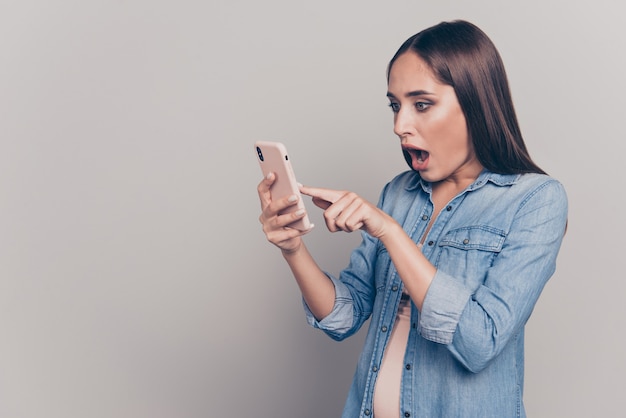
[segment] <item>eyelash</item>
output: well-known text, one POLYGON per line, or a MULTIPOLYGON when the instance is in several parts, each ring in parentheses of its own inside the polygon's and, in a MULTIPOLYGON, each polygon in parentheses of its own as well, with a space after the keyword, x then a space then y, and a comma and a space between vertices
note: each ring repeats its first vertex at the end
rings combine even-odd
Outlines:
POLYGON ((419 111, 426 111, 431 105, 430 103, 424 102, 417 102, 416 101, 415 106, 418 110, 419 111), (419 107, 422 106, 422 108, 419 107))
MULTIPOLYGON (((433 104, 422 101, 415 102, 415 106, 418 112, 424 112, 429 109, 429 107, 433 104)), ((393 102, 388 105, 391 108, 392 112, 396 113, 399 111, 400 107, 401 106, 397 103, 393 103, 393 102)))

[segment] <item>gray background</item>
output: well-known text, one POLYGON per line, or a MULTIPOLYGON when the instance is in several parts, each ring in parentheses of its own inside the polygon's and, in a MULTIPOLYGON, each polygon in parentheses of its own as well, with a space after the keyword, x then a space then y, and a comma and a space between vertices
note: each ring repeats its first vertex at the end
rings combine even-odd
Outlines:
MULTIPOLYGON (((538 163, 567 186, 571 205, 569 230, 560 255, 557 272, 546 288, 527 327, 526 407, 531 417, 609 417, 624 412, 625 343, 624 216, 621 167, 624 156, 625 32, 616 1, 451 2, 447 1, 196 1, 100 0, 0 1, 0 417, 336 417, 340 413, 364 334, 339 344, 305 325, 299 294, 277 250, 266 242, 260 227, 256 185, 261 175, 251 146, 255 139, 280 140, 287 144, 300 181, 312 185, 353 190, 374 201, 384 183, 405 167, 385 98, 385 66, 393 53, 408 36, 443 19, 466 18, 483 28, 502 52, 528 148, 538 163)), ((306 239, 322 267, 336 274, 345 264, 358 235, 333 235, 326 231, 319 211, 306 201, 317 228, 306 239)))

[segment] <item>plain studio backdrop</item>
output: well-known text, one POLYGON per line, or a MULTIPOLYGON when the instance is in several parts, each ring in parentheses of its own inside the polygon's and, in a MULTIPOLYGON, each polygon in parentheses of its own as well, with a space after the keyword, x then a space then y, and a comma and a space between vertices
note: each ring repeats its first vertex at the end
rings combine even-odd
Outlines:
MULTIPOLYGON (((387 105, 385 71, 389 59, 402 42, 417 31, 442 21, 460 18, 475 22, 492 38, 504 59, 524 136, 534 160, 566 186, 570 201, 569 229, 556 268, 527 326, 525 403, 530 417, 612 417, 624 412, 626 302, 623 184, 626 37, 618 1, 433 2, 417 1, 193 1, 104 0, 2 1, 0 12, 0 418, 209 417, 339 417, 365 333, 338 344, 306 325, 298 290, 279 253, 261 234, 256 186, 261 177, 252 145, 256 139, 284 141, 300 182, 311 185, 352 190, 375 202, 383 185, 405 168, 387 105)), ((325 229, 321 212, 306 200, 316 228, 305 239, 322 267, 335 274, 345 266, 359 235, 331 234, 325 229)))

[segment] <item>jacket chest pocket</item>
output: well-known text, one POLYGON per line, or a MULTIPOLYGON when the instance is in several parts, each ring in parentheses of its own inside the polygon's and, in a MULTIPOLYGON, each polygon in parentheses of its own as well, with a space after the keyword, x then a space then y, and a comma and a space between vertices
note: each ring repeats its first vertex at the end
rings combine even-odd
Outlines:
POLYGON ((441 270, 463 281, 466 286, 475 289, 483 283, 487 271, 492 265, 495 259, 500 252, 506 237, 505 231, 486 226, 472 226, 450 230, 438 244, 441 249, 437 264, 441 270))

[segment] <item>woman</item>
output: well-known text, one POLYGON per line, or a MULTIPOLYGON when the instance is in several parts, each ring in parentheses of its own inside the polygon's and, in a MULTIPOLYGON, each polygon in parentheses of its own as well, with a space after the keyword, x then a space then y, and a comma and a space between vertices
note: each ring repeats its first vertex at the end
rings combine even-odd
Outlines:
POLYGON ((495 46, 479 28, 465 21, 443 22, 409 38, 394 55, 388 67, 388 96, 394 116, 394 128, 410 170, 398 175, 384 187, 377 207, 353 193, 302 186, 301 191, 322 208, 329 231, 363 231, 363 239, 338 279, 321 271, 301 239, 303 233, 287 226, 303 214, 277 215, 283 209, 295 203, 293 198, 273 201, 269 190, 275 176, 270 175, 257 186, 263 210, 260 219, 268 240, 280 248, 302 292, 309 322, 339 341, 355 333, 371 317, 369 330, 344 410, 343 417, 525 417, 523 402, 524 327, 544 286, 553 273, 566 225, 567 197, 561 184, 548 176, 530 159, 519 129, 503 65, 495 46))

